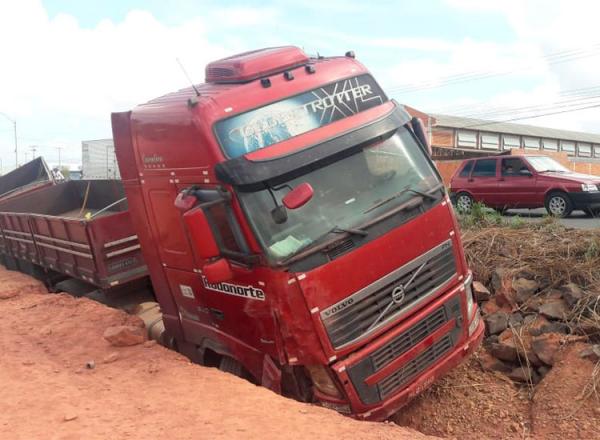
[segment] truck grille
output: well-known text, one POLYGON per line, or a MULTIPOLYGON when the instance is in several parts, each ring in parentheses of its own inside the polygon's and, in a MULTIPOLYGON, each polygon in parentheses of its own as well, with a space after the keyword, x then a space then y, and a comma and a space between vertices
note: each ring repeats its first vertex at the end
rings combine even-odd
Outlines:
POLYGON ((456 344, 460 336, 462 322, 459 297, 455 296, 426 317, 399 335, 387 344, 356 364, 348 368, 348 374, 362 401, 366 404, 373 404, 379 402, 405 385, 412 379, 424 371, 449 352, 456 344), (377 372, 432 334, 451 319, 456 319, 455 327, 433 344, 393 373, 372 386, 366 384, 365 379, 377 372))
POLYGON ((328 308, 321 312, 321 318, 333 346, 338 348, 355 341, 365 336, 391 320, 407 312, 440 289, 444 285, 451 280, 456 273, 456 264, 450 239, 449 240, 431 250, 361 290, 328 308))

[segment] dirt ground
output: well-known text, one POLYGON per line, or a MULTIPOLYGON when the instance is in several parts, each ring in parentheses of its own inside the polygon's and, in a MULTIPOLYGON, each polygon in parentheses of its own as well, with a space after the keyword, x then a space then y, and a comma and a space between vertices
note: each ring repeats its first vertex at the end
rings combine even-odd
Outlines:
POLYGON ((151 343, 123 348, 112 347, 102 337, 105 328, 128 321, 125 314, 84 298, 76 299, 65 294, 48 294, 36 281, 17 273, 0 269, 0 440, 148 439, 157 438, 182 439, 260 439, 279 438, 294 439, 317 438, 346 439, 420 439, 431 438, 391 423, 371 423, 356 421, 326 409, 296 402, 217 370, 194 365, 181 355, 151 343), (86 362, 95 362, 95 369, 86 368, 86 362))
POLYGON ((479 361, 483 348, 463 365, 451 372, 396 415, 392 420, 403 426, 408 426, 426 434, 461 439, 600 439, 600 376, 597 371, 600 367, 589 360, 579 357, 583 344, 565 345, 560 355, 560 359, 536 387, 516 385, 500 372, 483 371, 479 361))
POLYGON ((101 336, 108 326, 122 324, 130 320, 125 313, 84 298, 77 299, 65 294, 48 294, 39 283, 23 275, 5 270, 0 266, 0 431, 1 440, 61 439, 133 439, 164 438, 191 439, 235 438, 256 439, 279 438, 426 439, 427 435, 461 439, 600 439, 599 365, 579 357, 580 344, 567 344, 554 367, 535 389, 516 385, 500 373, 484 371, 478 358, 482 350, 393 417, 395 424, 359 422, 325 409, 287 399, 220 371, 191 364, 185 357, 152 343, 120 348, 111 347, 101 336), (91 360, 96 366, 91 369, 85 366, 91 360))

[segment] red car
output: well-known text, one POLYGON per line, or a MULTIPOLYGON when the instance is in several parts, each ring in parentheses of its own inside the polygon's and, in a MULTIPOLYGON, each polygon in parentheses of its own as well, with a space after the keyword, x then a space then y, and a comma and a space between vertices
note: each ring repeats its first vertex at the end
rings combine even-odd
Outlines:
POLYGON ((566 217, 574 210, 582 210, 593 215, 600 213, 600 177, 572 172, 548 156, 511 155, 509 156, 494 156, 465 160, 452 177, 450 187, 451 196, 459 211, 469 211, 475 201, 501 211, 512 208, 536 208, 545 207, 551 216, 566 217))

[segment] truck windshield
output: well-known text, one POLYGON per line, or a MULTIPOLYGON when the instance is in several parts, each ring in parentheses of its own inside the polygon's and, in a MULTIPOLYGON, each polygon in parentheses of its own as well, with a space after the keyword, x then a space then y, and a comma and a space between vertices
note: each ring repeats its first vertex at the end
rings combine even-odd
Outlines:
MULTIPOLYGON (((387 212, 418 197, 429 199, 441 198, 441 192, 437 191, 441 187, 438 177, 423 152, 407 129, 402 127, 384 140, 378 140, 348 156, 310 171, 285 183, 289 188, 278 184, 277 189, 271 188, 278 203, 290 189, 304 182, 310 183, 314 190, 314 195, 306 205, 294 210, 287 210, 288 218, 284 223, 276 224, 270 213, 274 206, 274 201, 268 189, 252 192, 239 192, 240 198, 259 240, 271 260, 280 263, 300 252, 322 243, 333 235, 340 232, 360 232, 361 236, 366 232, 360 228, 370 224, 387 212)), ((424 204, 408 204, 416 209, 424 204)))
POLYGON ((526 158, 529 162, 537 172, 551 171, 554 172, 570 172, 568 169, 553 159, 545 156, 530 156, 526 158))

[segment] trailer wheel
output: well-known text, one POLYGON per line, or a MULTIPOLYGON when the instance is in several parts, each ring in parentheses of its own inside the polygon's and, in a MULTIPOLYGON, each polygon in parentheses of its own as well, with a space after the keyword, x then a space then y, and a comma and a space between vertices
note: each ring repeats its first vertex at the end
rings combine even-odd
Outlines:
POLYGON ((235 359, 231 357, 227 356, 222 356, 219 366, 220 370, 240 377, 244 377, 244 369, 242 364, 235 359))

